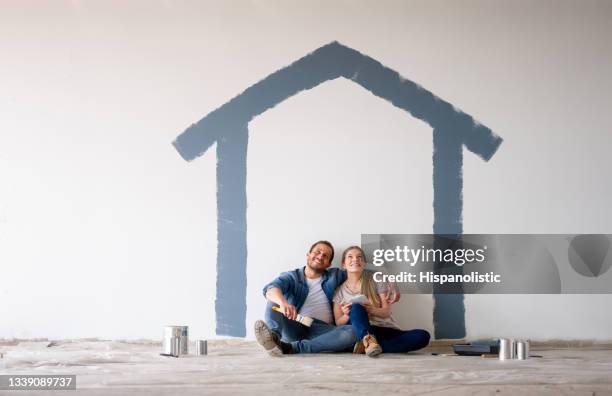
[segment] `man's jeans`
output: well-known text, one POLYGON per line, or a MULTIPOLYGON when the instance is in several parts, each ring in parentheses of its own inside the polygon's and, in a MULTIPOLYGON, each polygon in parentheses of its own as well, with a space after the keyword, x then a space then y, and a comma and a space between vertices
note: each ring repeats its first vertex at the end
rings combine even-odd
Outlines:
POLYGON ((265 313, 265 321, 269 328, 280 336, 283 342, 291 343, 294 353, 311 353, 328 352, 351 351, 356 341, 355 333, 352 327, 347 325, 341 326, 337 326, 331 325, 319 320, 315 319, 310 327, 305 326, 298 322, 286 318, 282 313, 272 310, 274 303, 268 302, 265 313))

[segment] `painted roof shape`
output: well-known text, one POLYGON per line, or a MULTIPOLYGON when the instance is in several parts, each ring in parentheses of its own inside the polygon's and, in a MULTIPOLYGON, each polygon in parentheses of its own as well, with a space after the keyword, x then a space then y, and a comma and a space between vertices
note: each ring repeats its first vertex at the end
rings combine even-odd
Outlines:
POLYGON ((321 47, 256 83, 191 126, 175 139, 173 144, 183 158, 190 161, 204 154, 212 144, 223 138, 223 134, 242 130, 254 118, 299 92, 310 89, 326 81, 343 77, 360 85, 371 93, 388 101, 395 106, 428 123, 432 128, 462 134, 463 143, 466 148, 487 161, 495 154, 503 139, 462 111, 415 83, 370 57, 340 43, 335 41, 321 47))

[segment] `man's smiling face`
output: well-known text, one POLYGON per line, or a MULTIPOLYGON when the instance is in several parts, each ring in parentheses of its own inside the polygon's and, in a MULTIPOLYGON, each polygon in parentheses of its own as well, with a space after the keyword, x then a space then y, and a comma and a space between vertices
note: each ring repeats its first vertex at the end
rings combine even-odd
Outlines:
POLYGON ((329 267, 331 266, 331 261, 332 251, 330 247, 325 244, 320 243, 320 244, 315 245, 309 253, 307 253, 307 266, 313 271, 317 273, 321 273, 329 267))

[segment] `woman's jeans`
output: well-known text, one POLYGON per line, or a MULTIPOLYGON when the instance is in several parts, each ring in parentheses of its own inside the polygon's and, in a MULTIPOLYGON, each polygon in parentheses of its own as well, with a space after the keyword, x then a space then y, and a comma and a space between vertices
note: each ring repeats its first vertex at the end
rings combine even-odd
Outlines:
POLYGON ((358 340, 362 340, 365 335, 369 334, 375 336, 383 351, 387 353, 409 352, 423 348, 428 345, 430 339, 430 335, 427 331, 420 329, 409 330, 407 331, 386 327, 374 326, 370 324, 367 312, 363 306, 358 304, 353 304, 349 315, 350 319, 349 323, 353 326, 358 340))
POLYGON ((355 334, 352 326, 334 326, 315 319, 310 327, 305 326, 298 322, 286 318, 282 313, 272 310, 273 303, 268 302, 265 313, 265 322, 272 331, 279 335, 283 342, 291 343, 294 353, 306 353, 335 352, 352 350, 356 340, 355 334))

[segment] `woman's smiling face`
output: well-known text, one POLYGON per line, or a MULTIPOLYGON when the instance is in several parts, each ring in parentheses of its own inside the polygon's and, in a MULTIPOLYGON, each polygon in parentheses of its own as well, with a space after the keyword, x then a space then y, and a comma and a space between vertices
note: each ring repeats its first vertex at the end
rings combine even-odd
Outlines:
POLYGON ((352 249, 347 252, 343 263, 343 267, 349 272, 361 273, 364 269, 365 263, 365 259, 362 252, 358 249, 352 249))

